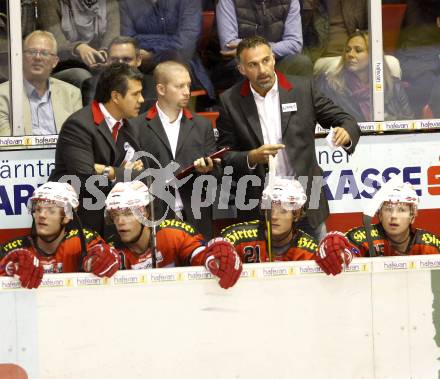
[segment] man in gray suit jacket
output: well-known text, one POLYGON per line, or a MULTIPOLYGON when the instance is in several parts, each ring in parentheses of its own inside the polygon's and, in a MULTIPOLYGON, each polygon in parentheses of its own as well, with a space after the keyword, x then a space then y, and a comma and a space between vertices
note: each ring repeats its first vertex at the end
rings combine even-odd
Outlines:
MULTIPOLYGON (((28 35, 24 41, 23 62, 24 89, 23 94, 23 122, 25 135, 58 134, 64 121, 74 112, 82 107, 82 103, 80 90, 72 85, 57 79, 48 77, 58 62, 57 49, 57 43, 53 35, 49 32, 37 30, 28 35)), ((10 123, 10 106, 9 91, 10 81, 0 84, 0 136, 18 135, 12 129, 10 123)))
MULTIPOLYGON (((320 184, 316 177, 322 178, 322 171, 317 162, 314 142, 316 122, 325 128, 334 127, 334 144, 343 147, 350 155, 354 150, 360 135, 360 130, 354 118, 316 91, 310 79, 296 76, 286 76, 274 70, 275 60, 269 44, 264 38, 257 36, 241 40, 237 49, 238 69, 247 79, 242 83, 236 84, 221 95, 222 108, 218 124, 220 146, 228 146, 233 150, 224 155, 224 163, 233 167, 236 178, 246 175, 256 175, 261 182, 244 188, 238 187, 237 198, 242 198, 245 194, 247 200, 251 199, 254 203, 260 199, 268 166, 269 155, 276 156, 276 174, 280 176, 297 177, 306 179, 305 187, 307 196, 310 201, 307 211, 307 215, 300 228, 319 239, 326 233, 324 222, 329 213, 328 204, 320 184), (319 197, 319 205, 314 203, 314 199, 319 197)), ((258 217, 258 206, 251 210, 238 209, 239 220, 251 220, 258 217)))

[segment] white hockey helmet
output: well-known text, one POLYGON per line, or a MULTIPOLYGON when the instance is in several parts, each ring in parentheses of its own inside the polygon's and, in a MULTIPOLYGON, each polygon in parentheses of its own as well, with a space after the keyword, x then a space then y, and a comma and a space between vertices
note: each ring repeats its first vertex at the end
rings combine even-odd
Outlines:
POLYGON ((72 210, 74 210, 79 206, 78 195, 73 187, 69 183, 53 182, 47 182, 36 189, 28 202, 28 209, 30 213, 33 213, 35 202, 41 201, 55 204, 64 209, 65 216, 73 220, 73 214, 72 210))
POLYGON ((306 195, 303 188, 301 184, 298 180, 294 179, 290 179, 278 177, 275 177, 274 182, 272 186, 268 186, 263 192, 262 199, 263 203, 269 201, 273 203, 279 203, 284 209, 289 210, 296 210, 301 209, 304 205, 307 199, 306 195))
POLYGON ((105 204, 106 216, 109 211, 115 210, 126 209, 131 209, 145 207, 151 203, 152 197, 147 186, 141 181, 136 180, 131 182, 120 182, 115 185, 108 195, 105 204))
POLYGON ((419 198, 416 192, 413 188, 411 184, 407 182, 400 182, 393 186, 388 189, 384 195, 383 200, 381 207, 385 202, 394 203, 405 203, 411 205, 412 210, 414 215, 416 214, 419 202, 419 198))

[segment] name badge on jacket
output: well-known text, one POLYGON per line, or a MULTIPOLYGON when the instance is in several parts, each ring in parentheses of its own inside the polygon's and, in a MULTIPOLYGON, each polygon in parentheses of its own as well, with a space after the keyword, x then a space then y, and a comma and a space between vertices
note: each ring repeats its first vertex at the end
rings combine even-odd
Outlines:
POLYGON ((125 142, 124 145, 124 149, 126 152, 124 160, 124 162, 131 162, 133 159, 135 152, 134 148, 131 146, 129 142, 125 142))
POLYGON ((297 111, 297 105, 295 101, 294 103, 290 103, 282 104, 282 112, 293 112, 297 111))

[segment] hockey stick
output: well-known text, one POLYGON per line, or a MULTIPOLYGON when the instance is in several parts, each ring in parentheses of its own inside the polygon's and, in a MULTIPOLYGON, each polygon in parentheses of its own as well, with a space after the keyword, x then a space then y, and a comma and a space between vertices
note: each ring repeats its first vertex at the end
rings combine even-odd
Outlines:
MULTIPOLYGON (((149 196, 151 196, 150 209, 150 216, 152 225, 151 230, 150 242, 151 246, 152 262, 152 267, 153 269, 157 268, 157 249, 156 228, 155 215, 154 202, 154 198, 151 192, 152 188, 152 180, 151 175, 148 175, 147 178, 149 196)), ((144 160, 147 164, 147 170, 151 168, 146 157, 144 160)))
POLYGON ((268 163, 269 167, 268 180, 268 184, 265 190, 269 195, 269 199, 270 203, 265 211, 266 226, 267 238, 267 243, 269 259, 269 263, 273 261, 272 248, 272 229, 271 225, 272 209, 272 195, 275 178, 276 170, 276 162, 274 156, 269 156, 269 161, 268 163))
POLYGON ((370 258, 376 255, 374 247, 371 232, 372 234, 372 225, 371 221, 385 200, 389 189, 393 187, 401 181, 396 175, 387 182, 383 184, 381 188, 377 191, 365 208, 363 214, 363 222, 366 233, 366 237, 368 245, 370 258))

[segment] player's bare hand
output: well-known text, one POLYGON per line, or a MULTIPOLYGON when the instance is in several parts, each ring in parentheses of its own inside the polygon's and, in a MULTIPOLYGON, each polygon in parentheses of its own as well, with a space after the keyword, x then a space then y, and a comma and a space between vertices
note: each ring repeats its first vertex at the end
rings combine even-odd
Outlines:
POLYGON ((148 62, 152 59, 153 55, 153 53, 144 49, 141 49, 140 52, 141 58, 143 62, 148 62))
POLYGON ((351 139, 347 131, 341 127, 335 127, 334 130, 333 143, 337 146, 344 146, 349 144, 351 139))
POLYGON ((236 56, 237 48, 239 41, 231 41, 225 45, 226 49, 220 51, 223 57, 234 57, 236 56))
POLYGON ((212 159, 208 157, 204 158, 203 157, 194 161, 194 165, 195 169, 198 173, 206 173, 212 171, 213 167, 214 167, 214 163, 212 159))
POLYGON ((254 150, 249 151, 248 156, 248 160, 250 165, 252 166, 256 164, 267 164, 269 160, 269 156, 275 157, 278 151, 285 148, 285 144, 265 144, 254 150))
POLYGON ((231 49, 233 50, 221 50, 220 52, 223 57, 227 58, 231 58, 236 56, 237 50, 235 49, 231 49))

